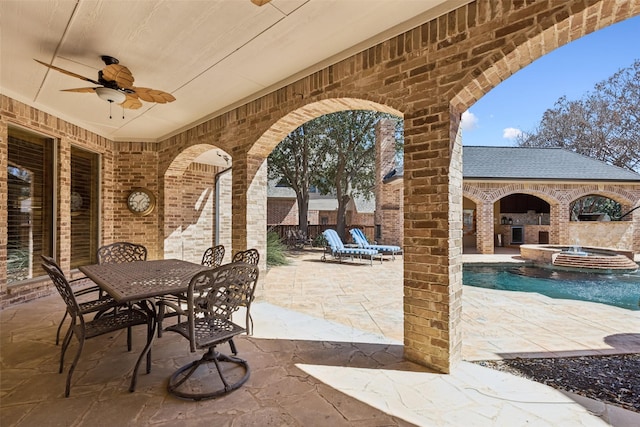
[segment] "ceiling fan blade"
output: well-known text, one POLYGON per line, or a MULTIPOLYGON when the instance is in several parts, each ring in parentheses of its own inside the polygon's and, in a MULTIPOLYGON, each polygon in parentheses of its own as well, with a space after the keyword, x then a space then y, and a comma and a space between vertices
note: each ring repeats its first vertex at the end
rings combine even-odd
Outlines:
POLYGON ((49 68, 70 76, 74 77, 90 82, 94 84, 100 85, 100 83, 99 82, 83 76, 72 72, 46 63, 35 59, 33 59, 37 62, 49 68))
POLYGON ((84 93, 95 93, 95 89, 97 88, 89 87, 83 87, 85 88, 80 88, 62 89, 61 91, 73 92, 84 93))
POLYGON ((126 67, 122 65, 118 64, 110 64, 103 68, 102 72, 102 76, 105 80, 110 81, 114 81, 121 88, 128 89, 133 86, 134 78, 130 70, 126 67))
POLYGON ((262 6, 270 2, 272 0, 251 0, 251 2, 258 6, 262 6))
POLYGON ((126 96, 126 100, 122 103, 120 104, 123 108, 135 110, 135 109, 139 109, 142 105, 142 104, 135 94, 131 94, 127 93, 126 96))
POLYGON ((144 101, 150 102, 161 103, 165 103, 175 101, 175 97, 169 93, 159 90, 141 87, 134 87, 130 88, 138 95, 138 97, 144 101))

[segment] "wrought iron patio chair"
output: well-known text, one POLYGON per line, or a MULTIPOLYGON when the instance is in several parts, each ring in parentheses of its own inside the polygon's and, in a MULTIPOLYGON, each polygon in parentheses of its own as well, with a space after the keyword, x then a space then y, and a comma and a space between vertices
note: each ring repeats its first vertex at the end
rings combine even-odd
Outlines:
POLYGON ((236 252, 232 258, 232 262, 244 262, 253 265, 258 265, 260 257, 259 253, 257 249, 246 249, 248 250, 236 252))
MULTIPOLYGON (((145 261, 147 258, 147 250, 145 246, 138 244, 127 242, 117 242, 100 247, 97 252, 98 264, 117 264, 138 261, 145 261)), ((128 332, 127 345, 128 350, 131 351, 132 345, 132 337, 130 329, 128 332)), ((161 301, 158 305, 158 310, 164 309, 164 306, 161 301)))
MULTIPOLYGON (((102 290, 89 279, 85 277, 76 279, 68 280, 69 284, 72 285, 78 283, 93 284, 73 291, 74 297, 82 299, 78 303, 80 311, 84 314, 88 314, 93 313, 97 316, 109 310, 117 308, 118 305, 113 298, 107 295, 103 294, 102 290), (92 296, 88 300, 87 296, 92 296)), ((41 258, 44 264, 64 275, 61 268, 52 257, 41 255, 41 258)), ((59 345, 60 332, 65 321, 68 315, 68 311, 66 309, 58 327, 56 333, 56 339, 55 344, 59 345)))
POLYGON ((201 264, 210 267, 215 268, 221 265, 223 261, 225 253, 225 249, 224 245, 217 245, 207 249, 204 253, 202 259, 201 264))
MULTIPOLYGON (((252 248, 244 251, 240 251, 235 254, 232 259, 232 262, 242 262, 257 266, 259 262, 260 257, 259 253, 257 249, 252 248)), ((253 294, 250 300, 242 301, 244 302, 240 305, 246 308, 246 315, 245 324, 247 335, 251 336, 253 333, 253 320, 250 312, 250 308, 253 301, 253 294)), ((235 348, 233 342, 231 342, 232 348, 235 355, 236 353, 235 348)))
MULTIPOLYGON (((180 316, 186 314, 185 308, 186 304, 186 294, 174 294, 172 299, 164 298, 163 303, 165 309, 158 312, 158 336, 161 337, 163 328, 163 320, 167 317, 177 316, 178 323, 180 323, 180 316)), ((216 245, 205 250, 200 264, 213 268, 219 267, 224 259, 225 251, 224 245, 216 245)))
POLYGON ((235 390, 245 383, 250 374, 248 362, 238 357, 223 354, 216 350, 217 346, 231 341, 235 336, 245 332, 245 329, 231 321, 231 317, 244 301, 252 299, 259 273, 257 266, 239 262, 233 262, 214 269, 198 273, 191 279, 187 293, 188 321, 167 327, 166 331, 177 332, 189 341, 191 353, 201 348, 207 350, 201 358, 178 369, 169 379, 168 391, 178 397, 197 400, 213 398, 235 390), (205 365, 214 362, 219 379, 211 378, 211 375, 193 375, 201 365, 205 365))
POLYGON ((97 252, 98 260, 98 264, 107 264, 122 263, 138 261, 145 261, 147 258, 147 250, 145 246, 128 242, 116 242, 111 244, 100 247, 97 252))
POLYGON ((151 368, 151 359, 150 348, 153 336, 153 329, 155 320, 152 312, 127 306, 95 318, 91 320, 86 320, 68 281, 62 272, 54 266, 43 263, 43 267, 51 279, 66 305, 66 309, 71 319, 71 325, 63 340, 61 351, 59 373, 63 373, 64 365, 64 356, 74 335, 78 341, 78 349, 68 373, 65 390, 65 397, 70 396, 71 379, 80 357, 86 340, 119 330, 138 325, 147 325, 147 343, 140 355, 135 366, 133 374, 135 379, 143 354, 147 354, 147 374, 151 368))

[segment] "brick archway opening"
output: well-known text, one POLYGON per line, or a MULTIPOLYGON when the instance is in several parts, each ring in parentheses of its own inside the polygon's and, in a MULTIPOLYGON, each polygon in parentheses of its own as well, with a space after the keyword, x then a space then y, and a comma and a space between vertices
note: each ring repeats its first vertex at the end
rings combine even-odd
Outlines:
POLYGON ((231 158, 225 151, 208 144, 199 144, 188 147, 176 156, 167 168, 162 179, 163 208, 164 212, 162 225, 164 257, 182 259, 199 263, 205 250, 216 244, 224 244, 230 255, 231 243, 231 190, 231 179, 230 174, 231 158))

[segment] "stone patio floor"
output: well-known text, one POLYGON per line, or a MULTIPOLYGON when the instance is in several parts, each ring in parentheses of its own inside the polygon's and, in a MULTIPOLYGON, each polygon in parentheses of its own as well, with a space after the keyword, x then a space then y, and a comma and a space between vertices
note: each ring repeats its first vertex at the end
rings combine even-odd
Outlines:
MULTIPOLYGON (((64 399, 65 374, 58 374, 59 347, 54 344, 56 327, 64 307, 58 294, 0 310, 0 426, 173 426, 179 423, 189 426, 544 426, 640 426, 640 414, 552 389, 547 386, 469 363, 474 360, 517 357, 545 357, 594 354, 640 352, 640 312, 578 301, 555 300, 540 295, 463 287, 463 359, 449 375, 439 374, 402 359, 402 257, 382 264, 322 262, 318 251, 296 252, 291 265, 274 268, 261 276, 252 315, 255 323, 254 336, 235 339, 241 356, 249 361, 252 376, 242 388, 224 397, 198 402, 181 400, 166 393, 167 378, 179 367, 201 355, 189 353, 186 340, 169 332, 154 341, 152 373, 139 375, 137 391, 128 393, 131 371, 144 341, 144 326, 135 331, 133 352, 126 353, 126 331, 88 340, 72 381, 71 397, 64 399)), ((512 252, 494 255, 464 255, 465 262, 520 262, 512 252)), ((67 369, 77 347, 74 342, 67 356, 67 369)), ((240 312, 236 319, 241 325, 245 316, 240 312)))

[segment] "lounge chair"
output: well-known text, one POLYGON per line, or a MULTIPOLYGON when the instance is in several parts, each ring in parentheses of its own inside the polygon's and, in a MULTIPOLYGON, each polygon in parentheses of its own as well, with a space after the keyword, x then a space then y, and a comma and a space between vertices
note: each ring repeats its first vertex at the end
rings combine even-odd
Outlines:
MULTIPOLYGON (((373 259, 376 255, 380 255, 378 251, 374 249, 352 248, 345 247, 341 239, 335 230, 331 229, 326 229, 323 233, 328 243, 331 255, 338 259, 342 262, 343 257, 347 256, 352 258, 355 256, 362 258, 364 256, 369 256, 371 265, 373 264, 373 259)), ((326 260, 325 254, 323 254, 322 261, 326 260)), ((381 264, 382 262, 382 256, 381 258, 381 264)))
POLYGON ((401 252, 401 247, 392 245, 384 245, 370 244, 366 238, 362 230, 357 228, 350 229, 350 232, 354 241, 358 246, 359 248, 368 249, 374 249, 382 253, 390 253, 392 256, 392 260, 395 260, 395 254, 401 252))

